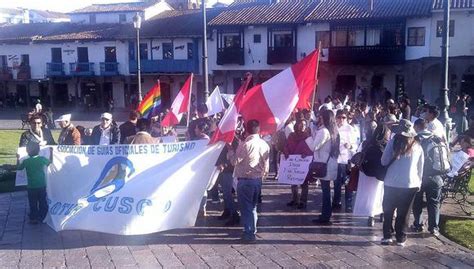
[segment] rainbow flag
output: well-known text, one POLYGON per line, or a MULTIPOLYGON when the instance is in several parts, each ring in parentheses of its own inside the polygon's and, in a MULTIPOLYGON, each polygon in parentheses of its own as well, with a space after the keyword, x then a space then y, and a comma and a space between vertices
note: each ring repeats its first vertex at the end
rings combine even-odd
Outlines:
POLYGON ((159 112, 161 108, 161 93, 159 80, 153 87, 146 95, 141 102, 138 107, 137 110, 144 118, 150 118, 154 116, 158 115, 159 112))

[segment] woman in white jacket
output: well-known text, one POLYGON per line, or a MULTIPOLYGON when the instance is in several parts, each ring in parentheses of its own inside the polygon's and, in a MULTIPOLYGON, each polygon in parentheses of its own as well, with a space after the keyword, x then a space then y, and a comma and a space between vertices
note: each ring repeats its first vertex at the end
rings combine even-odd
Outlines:
POLYGON ((334 114, 332 110, 321 110, 317 117, 317 129, 314 136, 307 138, 306 142, 310 148, 314 151, 314 155, 313 162, 327 163, 327 172, 325 178, 320 178, 323 195, 322 208, 321 215, 312 222, 323 225, 331 225, 330 219, 332 214, 331 197, 330 182, 335 180, 337 176, 337 170, 338 168, 337 159, 339 155, 339 148, 340 140, 334 114))

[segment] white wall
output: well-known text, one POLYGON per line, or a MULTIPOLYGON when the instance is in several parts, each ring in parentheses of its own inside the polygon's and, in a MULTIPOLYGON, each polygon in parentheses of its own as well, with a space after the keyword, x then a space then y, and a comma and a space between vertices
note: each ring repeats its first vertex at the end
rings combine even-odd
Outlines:
MULTIPOLYGON (((298 26, 297 43, 297 59, 299 60, 303 58, 303 54, 307 55, 314 51, 318 45, 316 43, 316 31, 329 31, 330 27, 328 23, 320 23, 318 24, 310 24, 302 25, 298 26)), ((320 61, 328 61, 328 54, 329 54, 327 49, 323 49, 324 57, 321 57, 320 61)))
MULTIPOLYGON (((95 73, 98 76, 100 72, 100 63, 105 61, 104 47, 115 46, 117 51, 117 61, 119 64, 119 73, 123 75, 129 75, 128 64, 128 43, 120 41, 109 41, 105 42, 86 42, 88 43, 75 42, 52 44, 11 45, 0 45, 0 55, 16 55, 19 60, 21 54, 28 54, 30 59, 31 75, 32 79, 41 79, 46 77, 46 67, 48 62, 51 62, 51 48, 62 48, 62 56, 66 74, 69 74, 69 64, 77 62, 77 47, 88 47, 89 61, 90 62, 94 63, 95 73)), ((9 66, 13 66, 13 62, 9 62, 9 66)))
MULTIPOLYGON (((406 26, 406 35, 405 39, 406 45, 406 60, 410 60, 419 59, 425 57, 429 57, 430 53, 430 46, 432 38, 433 33, 433 29, 431 27, 431 18, 415 18, 411 19, 407 19, 406 26), (408 46, 408 27, 425 27, 425 42, 424 46, 408 46)), ((436 31, 434 33, 436 36, 436 31)))
MULTIPOLYGON (((474 14, 469 14, 473 11, 466 11, 452 10, 450 19, 455 21, 455 30, 454 36, 450 38, 450 46, 449 51, 450 57, 474 55, 474 14)), ((436 37, 436 28, 438 20, 443 20, 443 12, 433 12, 431 20, 431 33, 430 56, 439 57, 441 56, 441 47, 442 37, 436 37)))
POLYGON ((165 1, 161 1, 156 4, 146 9, 145 10, 144 15, 144 19, 147 20, 155 16, 164 11, 168 10, 172 10, 172 7, 168 5, 165 1))
MULTIPOLYGON (((133 21, 133 17, 135 16, 136 12, 118 12, 116 13, 94 13, 96 16, 96 22, 97 24, 102 23, 118 23, 120 22, 119 18, 121 13, 126 15, 126 22, 128 23, 132 23, 133 21)), ((73 23, 80 23, 89 24, 90 22, 90 18, 89 14, 71 14, 70 16, 72 24, 73 23)))
MULTIPOLYGON (((148 49, 151 51, 148 59, 159 60, 163 59, 163 43, 173 43, 173 45, 174 59, 179 60, 187 60, 187 43, 194 43, 193 39, 189 38, 185 39, 186 38, 182 38, 180 39, 153 39, 152 42, 152 47, 158 47, 159 45, 159 49, 155 50, 150 50, 150 48, 148 49), (184 46, 182 49, 176 49, 177 47, 181 47, 184 46)), ((195 53, 195 54, 200 52, 197 51, 193 52, 195 53)), ((148 40, 148 46, 150 47, 150 44, 148 40)))

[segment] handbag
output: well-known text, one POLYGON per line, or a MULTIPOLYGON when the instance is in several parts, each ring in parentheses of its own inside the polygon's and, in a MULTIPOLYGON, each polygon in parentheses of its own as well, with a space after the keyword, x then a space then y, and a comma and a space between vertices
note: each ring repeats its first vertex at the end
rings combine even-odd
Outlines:
POLYGON ((309 173, 311 173, 311 178, 310 182, 314 182, 319 178, 324 178, 327 174, 327 164, 330 158, 330 155, 329 155, 327 160, 324 164, 324 162, 312 162, 309 167, 309 173))
POLYGON ((359 180, 359 169, 357 166, 353 166, 351 169, 350 173, 349 182, 346 187, 348 191, 357 191, 358 184, 359 180))

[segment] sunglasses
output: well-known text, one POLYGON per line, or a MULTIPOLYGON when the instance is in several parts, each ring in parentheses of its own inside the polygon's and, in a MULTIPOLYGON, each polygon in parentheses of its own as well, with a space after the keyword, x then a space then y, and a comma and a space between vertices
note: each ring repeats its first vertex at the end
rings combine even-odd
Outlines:
POLYGON ((40 125, 43 123, 41 122, 32 122, 33 125, 40 125))
POLYGON ((100 120, 105 121, 111 121, 109 119, 103 118, 100 120))

